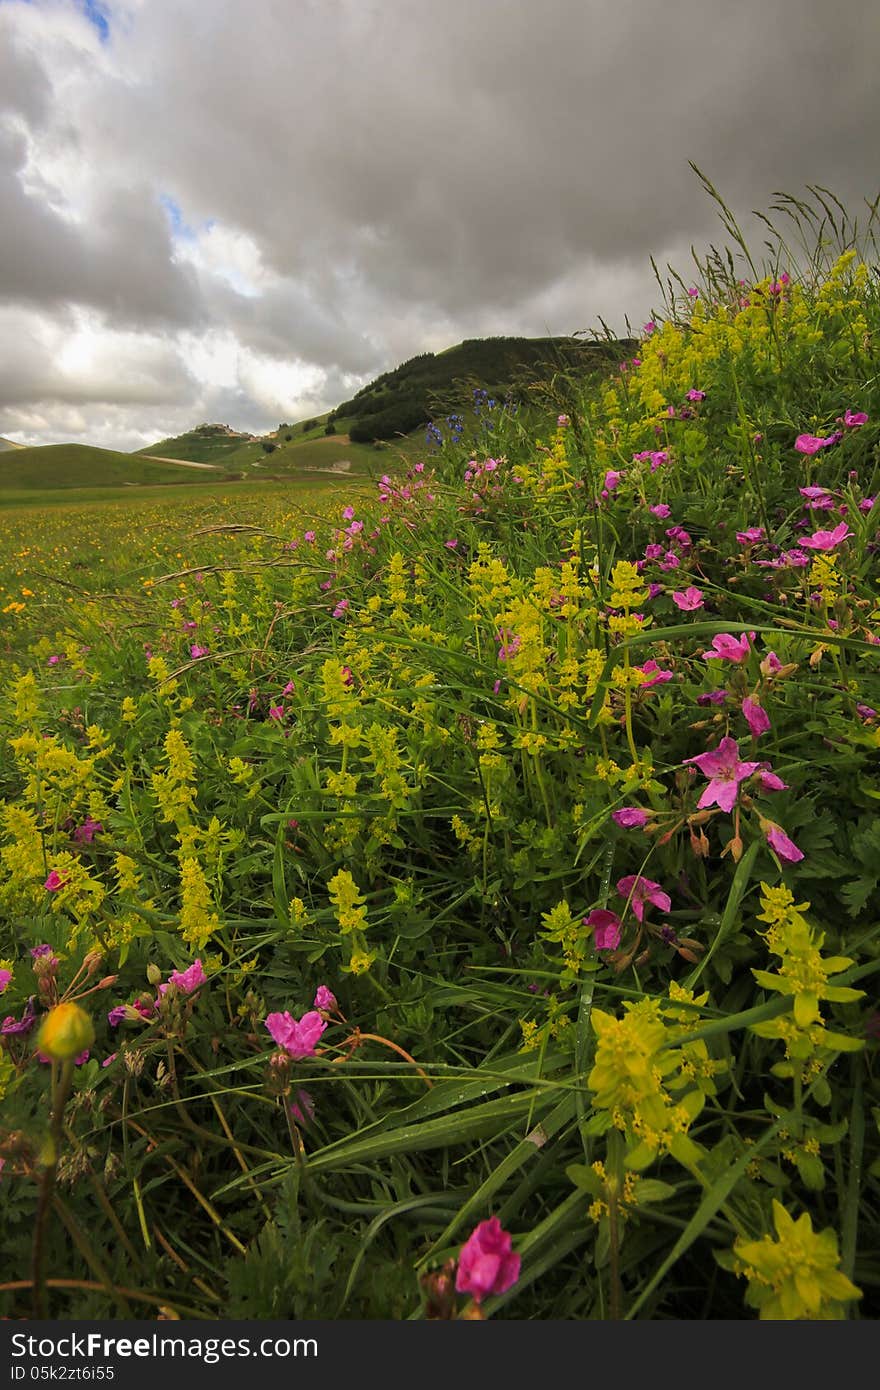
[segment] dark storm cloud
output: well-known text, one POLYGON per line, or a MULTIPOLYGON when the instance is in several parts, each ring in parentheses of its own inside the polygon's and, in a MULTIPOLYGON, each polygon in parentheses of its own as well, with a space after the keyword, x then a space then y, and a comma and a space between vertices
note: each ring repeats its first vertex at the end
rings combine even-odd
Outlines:
POLYGON ((104 44, 72 0, 0 3, 0 108, 7 108, 0 166, 4 235, 0 244, 0 296, 55 316, 69 303, 92 306, 108 323, 234 333, 245 364, 237 385, 206 381, 202 397, 238 423, 259 418, 273 392, 247 388, 262 362, 300 361, 316 368, 328 393, 421 350, 485 332, 572 332, 604 318, 622 332, 626 313, 640 325, 655 295, 648 257, 673 260, 687 276, 689 246, 723 238, 714 207, 687 163, 699 164, 761 243, 748 209, 767 207, 778 188, 802 195, 806 183, 826 184, 853 206, 878 191, 880 10, 874 0, 664 0, 441 0, 211 0, 118 0, 109 10, 109 38, 104 44), (224 230, 230 266, 211 242, 211 227, 224 230), (172 226, 162 210, 162 198, 180 208, 180 226, 172 226))

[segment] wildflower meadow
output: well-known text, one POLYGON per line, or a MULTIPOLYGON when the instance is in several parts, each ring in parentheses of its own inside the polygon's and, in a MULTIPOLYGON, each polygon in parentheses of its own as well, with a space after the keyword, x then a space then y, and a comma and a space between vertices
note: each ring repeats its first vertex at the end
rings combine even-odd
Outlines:
POLYGON ((3 514, 0 753, 0 1314, 88 1318, 857 1319, 877 1316, 880 1285, 880 566, 880 288, 872 212, 861 229, 825 192, 784 204, 786 234, 771 230, 760 265, 723 206, 729 249, 696 256, 691 276, 659 273, 657 309, 638 332, 636 353, 598 381, 554 362, 524 400, 477 398, 372 480, 339 478, 307 497, 292 486, 224 497, 96 500, 3 514))

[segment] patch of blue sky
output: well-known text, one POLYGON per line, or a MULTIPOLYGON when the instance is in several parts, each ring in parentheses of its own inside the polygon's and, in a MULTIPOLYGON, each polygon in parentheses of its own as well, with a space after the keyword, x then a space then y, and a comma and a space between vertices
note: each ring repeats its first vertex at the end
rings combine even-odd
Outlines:
MULTIPOLYGON (((72 4, 97 31, 103 44, 108 42, 110 34, 110 7, 101 0, 71 0, 72 4)), ((38 6, 42 0, 0 0, 0 4, 24 4, 38 6)))
POLYGON ((185 221, 180 205, 169 194, 161 193, 159 197, 159 201, 167 217, 172 236, 175 240, 196 241, 198 237, 197 231, 185 221))

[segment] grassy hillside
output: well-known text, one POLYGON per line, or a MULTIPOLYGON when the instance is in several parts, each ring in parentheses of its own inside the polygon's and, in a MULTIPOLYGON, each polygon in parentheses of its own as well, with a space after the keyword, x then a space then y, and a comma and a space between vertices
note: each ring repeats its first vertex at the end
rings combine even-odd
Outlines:
POLYGON ((192 462, 198 462, 238 467, 252 459, 259 458, 263 451, 258 441, 251 435, 241 432, 232 431, 228 426, 216 424, 204 424, 178 436, 164 439, 137 451, 138 455, 158 456, 192 462))
POLYGON ((606 370, 634 348, 634 341, 590 343, 571 337, 517 338, 468 339, 437 354, 426 352, 379 376, 331 413, 329 420, 334 423, 345 416, 352 441, 367 442, 409 433, 446 411, 467 410, 481 399, 509 396, 523 400, 529 387, 561 370, 576 370, 583 376, 606 370))
POLYGON ((0 437, 0 453, 7 451, 12 451, 24 447, 16 443, 7 439, 0 437))
POLYGON ((223 475, 183 467, 82 444, 71 443, 18 449, 4 453, 0 462, 0 492, 68 488, 118 486, 126 484, 150 484, 179 481, 193 482, 203 479, 214 479, 223 475))

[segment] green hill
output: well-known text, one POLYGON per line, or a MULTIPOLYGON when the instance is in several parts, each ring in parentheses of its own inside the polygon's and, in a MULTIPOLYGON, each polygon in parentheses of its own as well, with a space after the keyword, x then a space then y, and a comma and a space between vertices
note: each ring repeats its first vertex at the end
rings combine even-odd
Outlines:
POLYGON ((231 464, 237 467, 262 456, 263 451, 259 442, 253 435, 232 430, 229 426, 221 424, 203 424, 179 436, 168 438, 136 451, 136 455, 158 456, 188 462, 197 462, 221 465, 225 468, 231 464))
POLYGON ((10 450, 0 456, 0 490, 35 490, 179 482, 190 482, 221 477, 221 472, 191 469, 179 464, 162 462, 82 444, 70 443, 10 450))
POLYGON ((535 338, 501 337, 466 340, 437 354, 424 352, 376 378, 329 414, 330 423, 345 418, 351 441, 367 443, 409 433, 448 411, 474 409, 475 391, 487 393, 489 398, 523 398, 528 387, 560 371, 575 371, 581 376, 607 370, 635 348, 632 340, 588 342, 576 337, 535 338))
POLYGON ((0 436, 0 453, 10 451, 21 449, 23 446, 0 436))

